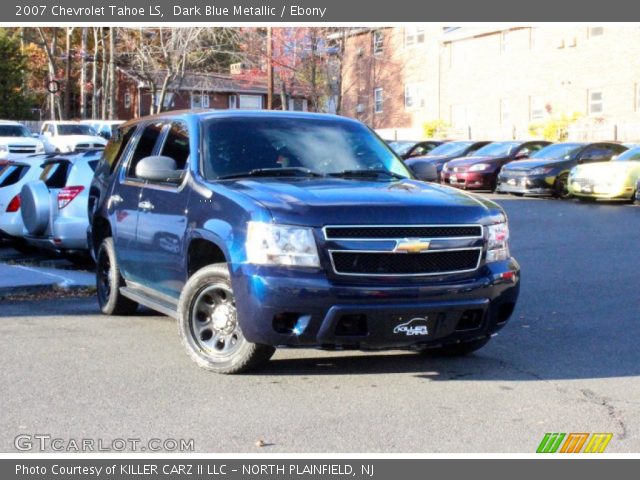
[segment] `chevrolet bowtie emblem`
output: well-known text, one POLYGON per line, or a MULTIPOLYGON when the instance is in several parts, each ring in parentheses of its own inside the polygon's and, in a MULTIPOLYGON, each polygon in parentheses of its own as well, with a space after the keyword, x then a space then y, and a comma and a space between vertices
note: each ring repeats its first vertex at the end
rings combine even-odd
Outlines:
POLYGON ((420 253, 429 249, 430 245, 430 242, 425 240, 418 240, 406 239, 397 242, 394 252, 407 253, 420 253))

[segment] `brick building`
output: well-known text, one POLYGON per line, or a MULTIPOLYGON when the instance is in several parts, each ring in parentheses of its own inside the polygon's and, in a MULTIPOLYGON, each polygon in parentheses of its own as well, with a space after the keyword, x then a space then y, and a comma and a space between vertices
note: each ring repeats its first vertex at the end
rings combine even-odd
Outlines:
MULTIPOLYGON (((188 73, 177 85, 169 85, 164 101, 164 111, 201 108, 224 109, 265 109, 267 102, 267 83, 265 75, 230 75, 207 73, 188 73)), ((119 119, 128 119, 148 115, 152 102, 160 101, 153 96, 147 82, 122 68, 118 73, 117 104, 118 110, 117 115, 119 119)), ((308 110, 308 100, 302 90, 294 90, 287 98, 288 110, 308 110)), ((273 108, 281 108, 280 86, 275 84, 275 91, 273 108)), ((159 72, 155 85, 162 85, 162 74, 159 72)))
POLYGON ((529 126, 563 114, 582 116, 570 129, 570 139, 617 139, 627 141, 640 141, 640 28, 627 26, 591 27, 587 26, 490 28, 474 26, 444 29, 428 26, 413 25, 405 27, 354 30, 347 39, 343 76, 343 114, 361 119, 388 137, 421 137, 423 122, 441 119, 450 124, 450 136, 499 139, 529 137, 529 126))

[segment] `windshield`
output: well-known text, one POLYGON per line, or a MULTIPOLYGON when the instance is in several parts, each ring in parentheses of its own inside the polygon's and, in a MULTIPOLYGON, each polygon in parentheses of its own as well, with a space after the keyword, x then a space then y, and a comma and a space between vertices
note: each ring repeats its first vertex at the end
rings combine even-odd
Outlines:
POLYGON ((441 145, 433 149, 429 152, 428 156, 432 156, 441 155, 446 156, 462 154, 465 150, 472 146, 474 142, 450 142, 441 145))
POLYGON ((640 161, 640 147, 636 147, 628 150, 621 154, 613 160, 616 161, 640 161))
POLYGON ((474 153, 475 156, 480 156, 497 157, 508 156, 517 148, 522 144, 519 142, 493 142, 481 148, 474 153))
POLYGON ((548 146, 542 149, 530 156, 531 159, 546 159, 555 160, 562 159, 567 160, 578 150, 583 147, 583 144, 571 143, 564 143, 560 144, 556 144, 548 146))
POLYGON ((31 137, 31 134, 27 128, 21 125, 0 125, 0 137, 31 137))
POLYGON ((410 171, 389 149, 387 145, 362 124, 337 119, 276 117, 264 117, 213 118, 204 122, 204 177, 211 179, 243 174, 258 170, 274 171, 274 177, 279 169, 307 171, 322 175, 330 175, 348 171, 374 171, 388 172, 405 177, 412 177, 410 171))
POLYGON ((87 125, 61 124, 58 127, 58 135, 86 135, 95 136, 96 134, 95 130, 91 126, 87 125))

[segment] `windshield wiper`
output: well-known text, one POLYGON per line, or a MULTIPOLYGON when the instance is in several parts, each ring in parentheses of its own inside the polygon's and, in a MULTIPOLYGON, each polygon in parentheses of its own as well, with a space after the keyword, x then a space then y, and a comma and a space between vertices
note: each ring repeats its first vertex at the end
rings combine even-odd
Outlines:
POLYGON ((282 168, 276 167, 274 168, 264 168, 254 169, 250 171, 220 176, 219 175, 218 180, 248 177, 288 177, 296 176, 311 177, 320 177, 323 175, 306 168, 296 167, 282 168))
POLYGON ((377 178, 382 175, 398 179, 405 179, 409 178, 393 172, 383 169, 354 169, 352 170, 345 170, 338 172, 329 173, 326 175, 333 177, 348 178, 346 177, 359 178, 377 178))

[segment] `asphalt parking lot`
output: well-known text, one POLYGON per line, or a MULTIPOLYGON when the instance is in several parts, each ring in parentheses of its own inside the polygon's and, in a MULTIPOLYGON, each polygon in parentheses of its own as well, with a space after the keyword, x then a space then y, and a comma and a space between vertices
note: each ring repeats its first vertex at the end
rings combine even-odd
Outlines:
POLYGON ((101 317, 93 296, 23 301, 0 301, 0 365, 3 389, 0 398, 0 451, 14 452, 14 438, 20 434, 45 434, 65 438, 193 438, 197 452, 534 452, 545 432, 613 432, 607 452, 640 452, 640 206, 603 204, 493 196, 506 208, 511 222, 512 250, 522 267, 521 298, 509 325, 484 349, 463 359, 425 358, 405 352, 368 353, 281 349, 265 369, 242 376, 221 376, 205 372, 190 361, 181 346, 173 320, 147 311, 136 317, 101 317))

